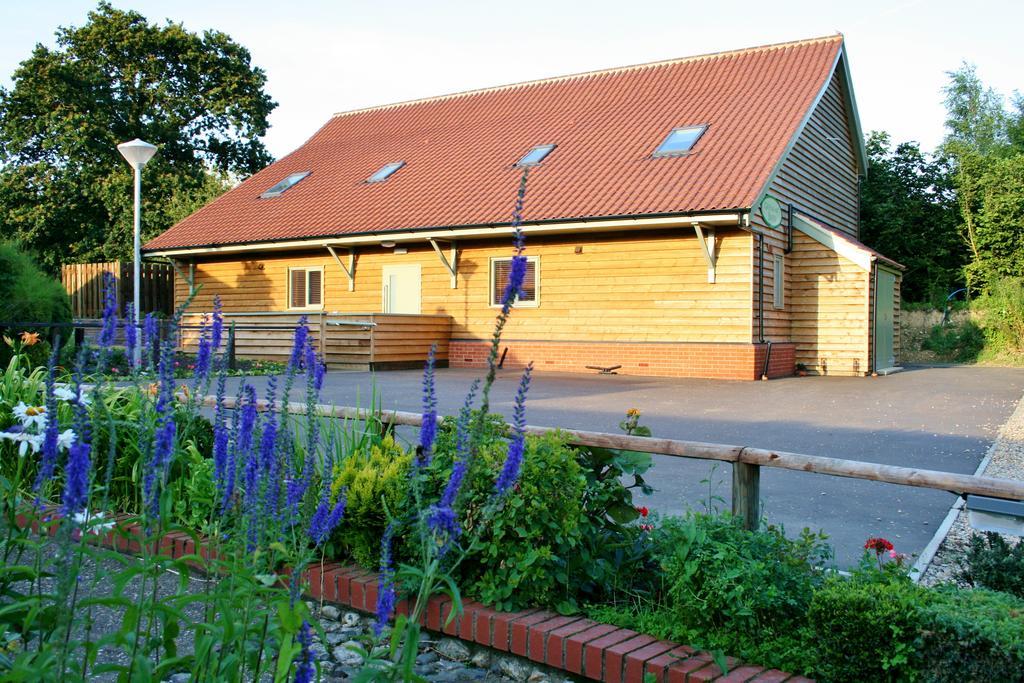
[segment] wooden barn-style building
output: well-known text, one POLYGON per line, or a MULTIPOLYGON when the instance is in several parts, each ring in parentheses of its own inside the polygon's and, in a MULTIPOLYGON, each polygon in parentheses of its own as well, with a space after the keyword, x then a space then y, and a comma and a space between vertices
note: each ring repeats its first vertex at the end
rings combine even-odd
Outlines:
POLYGON ((438 343, 439 360, 454 367, 483 365, 511 250, 511 216, 521 173, 530 167, 523 219, 529 261, 526 287, 503 337, 504 367, 534 362, 538 370, 593 372, 588 367, 617 367, 620 374, 745 379, 791 375, 799 363, 813 373, 862 376, 898 364, 900 265, 858 242, 858 183, 868 170, 842 35, 838 35, 484 89, 336 114, 306 143, 146 244, 147 255, 171 258, 177 266, 176 296, 179 303, 201 284, 191 311, 209 311, 215 294, 238 327, 239 354, 271 358, 283 355, 289 335, 280 329, 307 315, 331 365, 353 368, 379 368, 421 362, 430 343, 438 343))

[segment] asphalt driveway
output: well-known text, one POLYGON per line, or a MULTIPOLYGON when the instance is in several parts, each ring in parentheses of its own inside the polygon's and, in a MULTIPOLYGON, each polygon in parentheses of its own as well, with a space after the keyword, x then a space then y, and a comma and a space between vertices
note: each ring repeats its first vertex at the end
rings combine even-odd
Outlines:
MULTIPOLYGON (((932 366, 878 378, 805 377, 758 382, 623 377, 551 373, 534 375, 527 406, 529 424, 614 432, 628 407, 639 408, 655 436, 766 448, 920 468, 972 474, 1024 392, 1024 369, 932 366)), ((865 538, 880 534, 892 540, 901 552, 921 553, 956 497, 947 493, 880 483, 763 468, 761 487, 763 510, 770 520, 795 533, 804 527, 824 530, 832 539, 840 567, 857 562, 865 538)), ((707 506, 729 507, 731 470, 729 464, 659 456, 647 478, 658 491, 638 502, 664 514, 707 506)), ((375 374, 328 372, 322 402, 338 405, 368 405, 374 390, 385 409, 419 411, 421 372, 394 371, 375 374)), ((456 413, 477 370, 446 369, 436 373, 440 413, 456 413)), ((509 417, 518 380, 516 372, 503 371, 493 390, 493 409, 509 417)), ((253 383, 261 387, 266 380, 257 377, 253 383)))

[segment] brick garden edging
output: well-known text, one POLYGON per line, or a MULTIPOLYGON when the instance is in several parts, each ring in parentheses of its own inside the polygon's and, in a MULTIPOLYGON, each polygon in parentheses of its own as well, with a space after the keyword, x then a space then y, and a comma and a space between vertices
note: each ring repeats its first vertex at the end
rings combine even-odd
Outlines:
MULTIPOLYGON (((725 675, 707 652, 696 651, 690 647, 582 617, 560 615, 544 609, 533 608, 515 612, 498 612, 472 600, 463 600, 463 613, 445 627, 444 622, 450 610, 451 600, 444 596, 434 596, 429 602, 421 624, 427 629, 505 653, 521 656, 534 662, 589 679, 611 683, 642 683, 645 674, 653 674, 657 683, 687 683, 713 681, 720 683, 814 683, 811 679, 726 658, 729 670, 725 675)), ((331 561, 307 568, 302 576, 311 585, 305 597, 371 614, 375 611, 379 575, 375 572, 331 561)), ((119 515, 116 519, 118 526, 98 539, 101 544, 124 553, 137 554, 141 552, 142 525, 128 521, 132 516, 119 515)), ((212 555, 205 545, 197 545, 191 536, 181 532, 168 532, 159 542, 159 549, 174 559, 197 555, 207 560, 212 555)), ((405 600, 396 603, 396 613, 407 614, 410 606, 405 600)), ((30 520, 19 514, 18 523, 25 527, 30 520)), ((33 528, 38 531, 38 523, 33 521, 33 528)))

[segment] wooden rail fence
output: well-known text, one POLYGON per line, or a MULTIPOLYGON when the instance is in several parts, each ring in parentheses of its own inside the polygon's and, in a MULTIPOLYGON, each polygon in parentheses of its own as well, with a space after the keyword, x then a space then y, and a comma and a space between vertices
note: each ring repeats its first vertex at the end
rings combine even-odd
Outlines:
MULTIPOLYGON (((62 282, 71 299, 73 317, 78 318, 100 318, 103 312, 103 274, 108 271, 114 275, 117 288, 118 313, 123 314, 126 303, 133 301, 133 266, 132 262, 112 261, 90 263, 68 264, 62 266, 62 282)), ((168 315, 173 314, 174 300, 174 270, 170 264, 143 262, 140 273, 141 287, 140 309, 144 312, 161 312, 168 315)))
MULTIPOLYGON (((661 455, 728 462, 733 464, 732 493, 732 511, 751 530, 760 524, 760 467, 768 467, 946 491, 960 495, 973 494, 1009 500, 1024 500, 1024 481, 919 469, 749 447, 670 439, 645 437, 587 431, 527 426, 526 433, 539 435, 557 431, 567 436, 569 445, 622 449, 661 455)), ((394 425, 420 427, 423 419, 422 414, 399 411, 373 412, 351 407, 341 407, 318 404, 315 409, 319 416, 362 420, 377 418, 394 425)), ((275 408, 293 414, 305 414, 307 405, 298 402, 276 403, 275 408)), ((225 398, 224 407, 231 409, 237 407, 235 398, 225 398)), ((216 406, 216 396, 205 396, 203 405, 216 406)), ((256 409, 264 411, 269 408, 269 402, 259 400, 256 409)))

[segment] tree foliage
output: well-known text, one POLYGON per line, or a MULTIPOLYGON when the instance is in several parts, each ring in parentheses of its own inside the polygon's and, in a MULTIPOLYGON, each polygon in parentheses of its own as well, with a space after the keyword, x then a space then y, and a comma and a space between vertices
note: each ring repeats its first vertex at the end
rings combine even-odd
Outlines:
POLYGON ((965 64, 958 71, 950 73, 950 81, 945 90, 948 133, 942 149, 953 159, 955 187, 957 191, 962 235, 970 251, 970 260, 965 269, 968 284, 974 288, 984 289, 1000 278, 1024 274, 1024 97, 1016 96, 1013 108, 1008 108, 1003 97, 982 83, 973 66, 965 64))
POLYGON ((888 133, 876 131, 870 134, 866 143, 870 172, 861 187, 861 236, 867 244, 906 266, 902 284, 902 296, 909 301, 941 301, 963 280, 961 271, 967 260, 967 253, 958 233, 957 208, 949 164, 945 158, 924 154, 916 142, 904 142, 894 146, 888 133))
POLYGON ((229 176, 246 176, 272 161, 260 139, 268 128, 267 116, 276 105, 265 92, 265 73, 252 65, 249 52, 224 33, 208 30, 201 35, 189 32, 179 23, 151 24, 138 12, 119 10, 102 1, 83 26, 58 29, 55 49, 39 44, 14 73, 12 89, 0 89, 0 237, 16 239, 37 253, 44 266, 54 271, 62 262, 124 258, 131 254, 132 210, 132 171, 116 150, 117 143, 137 137, 159 146, 159 154, 144 168, 143 238, 154 236, 227 188, 229 176))

